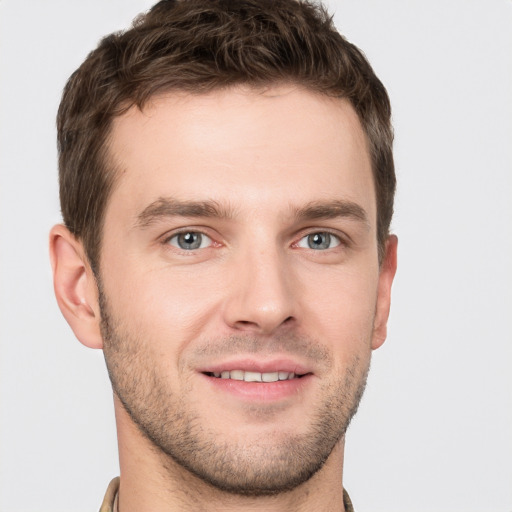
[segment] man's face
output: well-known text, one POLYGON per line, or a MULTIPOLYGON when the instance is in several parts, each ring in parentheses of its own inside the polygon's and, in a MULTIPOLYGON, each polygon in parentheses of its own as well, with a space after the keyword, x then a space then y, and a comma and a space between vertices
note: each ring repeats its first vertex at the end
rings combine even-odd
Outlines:
POLYGON ((142 112, 134 108, 114 121, 110 150, 120 177, 106 210, 100 263, 104 350, 114 389, 133 421, 162 454, 219 488, 237 493, 266 494, 292 488, 310 478, 332 453, 356 409, 365 384, 372 346, 377 346, 375 319, 379 301, 379 270, 376 239, 376 202, 367 145, 357 116, 347 102, 313 94, 302 89, 282 86, 261 92, 243 87, 201 95, 171 94, 154 99, 142 112))

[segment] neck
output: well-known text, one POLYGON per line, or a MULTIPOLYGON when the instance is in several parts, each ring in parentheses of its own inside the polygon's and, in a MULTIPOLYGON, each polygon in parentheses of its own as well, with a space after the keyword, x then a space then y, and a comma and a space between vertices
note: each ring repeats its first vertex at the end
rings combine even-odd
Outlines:
POLYGON ((120 512, 132 512, 149 509, 153 512, 166 512, 175 511, 186 512, 207 510, 213 512, 221 511, 226 512, 232 511, 298 512, 307 511, 344 512, 342 478, 343 456, 343 440, 337 444, 324 465, 311 479, 292 490, 270 496, 241 496, 222 491, 201 480, 167 456, 156 449, 152 443, 140 432, 116 398, 115 405, 121 475, 118 502, 120 512))

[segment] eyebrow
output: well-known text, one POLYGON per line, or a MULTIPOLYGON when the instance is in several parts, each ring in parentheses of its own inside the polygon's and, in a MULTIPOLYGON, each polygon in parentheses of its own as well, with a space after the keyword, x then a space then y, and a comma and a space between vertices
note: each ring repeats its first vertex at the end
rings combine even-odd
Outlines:
MULTIPOLYGON (((149 205, 137 216, 136 227, 145 228, 161 219, 175 216, 186 217, 232 219, 235 215, 234 209, 230 206, 226 207, 214 200, 194 201, 184 201, 169 197, 160 197, 149 205)), ((291 207, 292 216, 299 222, 324 219, 347 218, 362 222, 369 230, 370 224, 367 213, 361 206, 354 202, 346 200, 331 200, 329 201, 313 201, 301 207, 291 207)))
POLYGON ((216 218, 221 218, 223 219, 232 218, 234 214, 231 208, 227 208, 212 200, 198 201, 183 201, 168 197, 161 197, 149 205, 137 216, 136 227, 147 227, 160 219, 176 216, 187 217, 216 218))
POLYGON ((303 207, 296 209, 294 213, 295 217, 298 221, 304 221, 326 219, 347 218, 362 222, 369 230, 370 226, 369 218, 365 210, 358 204, 354 202, 346 200, 333 200, 331 201, 317 201, 309 203, 303 207))

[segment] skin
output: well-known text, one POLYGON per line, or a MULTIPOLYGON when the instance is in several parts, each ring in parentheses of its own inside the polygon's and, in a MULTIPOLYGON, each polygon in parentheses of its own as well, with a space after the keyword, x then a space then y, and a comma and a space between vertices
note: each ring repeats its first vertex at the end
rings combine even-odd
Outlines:
POLYGON ((61 225, 53 227, 50 242, 56 294, 60 308, 80 341, 91 348, 103 348, 113 384, 121 469, 120 510, 191 510, 342 511, 343 436, 362 394, 372 351, 385 342, 391 287, 396 268, 396 236, 388 237, 383 261, 379 264, 376 237, 376 201, 366 139, 354 109, 345 101, 324 97, 287 84, 261 90, 239 87, 203 95, 171 94, 155 98, 141 111, 134 107, 113 122, 110 153, 120 176, 106 209, 100 264, 101 294, 81 244, 61 225), (234 392, 203 371, 246 364, 293 365, 307 375, 287 388, 259 383, 243 384, 234 392), (179 247, 179 232, 203 233, 201 247, 190 251, 179 247), (309 247, 315 233, 325 241, 325 232, 331 235, 330 245, 309 247), (309 473, 298 477, 300 466, 308 466, 309 473), (223 456, 224 469, 214 465, 223 456), (175 439, 188 439, 178 447, 175 439))

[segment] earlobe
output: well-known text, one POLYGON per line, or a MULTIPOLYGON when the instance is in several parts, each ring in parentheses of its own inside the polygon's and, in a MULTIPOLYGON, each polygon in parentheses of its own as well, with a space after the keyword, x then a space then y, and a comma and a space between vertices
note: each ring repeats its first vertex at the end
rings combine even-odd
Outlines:
POLYGON ((59 307, 66 320, 81 343, 90 348, 102 348, 103 344, 100 329, 100 314, 96 281, 87 259, 82 245, 64 225, 55 225, 50 232, 50 256, 53 272, 54 290, 59 307))
POLYGON ((387 335, 387 324, 390 310, 391 294, 391 289, 397 266, 397 250, 398 240, 395 235, 390 235, 386 242, 384 258, 381 265, 379 276, 376 310, 372 342, 372 349, 378 349, 384 342, 387 335))

